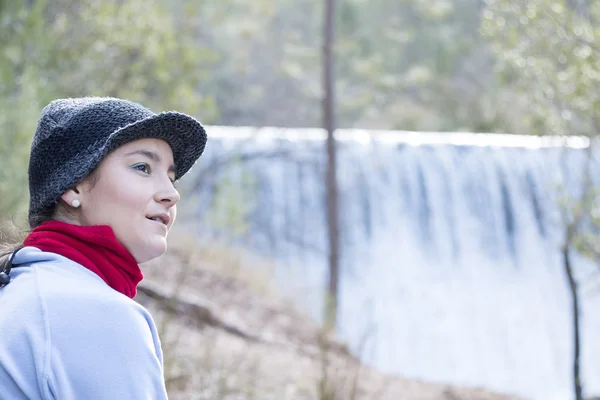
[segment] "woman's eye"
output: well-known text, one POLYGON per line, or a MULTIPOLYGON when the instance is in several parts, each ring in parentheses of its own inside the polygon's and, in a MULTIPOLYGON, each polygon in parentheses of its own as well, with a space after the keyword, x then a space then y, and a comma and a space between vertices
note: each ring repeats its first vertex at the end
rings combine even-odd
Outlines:
POLYGON ((144 163, 140 163, 133 166, 133 168, 145 173, 148 174, 150 173, 150 168, 148 164, 144 163))

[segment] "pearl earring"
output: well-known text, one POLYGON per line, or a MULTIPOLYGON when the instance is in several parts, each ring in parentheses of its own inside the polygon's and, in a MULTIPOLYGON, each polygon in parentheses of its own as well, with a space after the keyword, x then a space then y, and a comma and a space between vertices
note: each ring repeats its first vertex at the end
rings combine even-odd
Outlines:
POLYGON ((74 199, 71 203, 72 207, 77 208, 81 205, 81 203, 79 199, 74 199))

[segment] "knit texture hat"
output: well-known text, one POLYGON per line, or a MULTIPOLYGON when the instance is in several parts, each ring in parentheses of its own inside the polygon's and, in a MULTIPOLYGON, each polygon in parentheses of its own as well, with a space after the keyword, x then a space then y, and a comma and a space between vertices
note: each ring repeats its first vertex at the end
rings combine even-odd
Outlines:
POLYGON ((207 139, 206 133, 202 125, 196 120, 188 115, 171 111, 158 114, 134 102, 115 98, 99 97, 57 99, 45 107, 42 111, 32 143, 29 164, 29 186, 30 194, 29 223, 33 227, 35 215, 46 215, 52 212, 62 194, 91 173, 108 153, 126 142, 144 138, 156 138, 165 140, 172 149, 176 170, 175 179, 182 177, 194 164, 203 153, 207 139))

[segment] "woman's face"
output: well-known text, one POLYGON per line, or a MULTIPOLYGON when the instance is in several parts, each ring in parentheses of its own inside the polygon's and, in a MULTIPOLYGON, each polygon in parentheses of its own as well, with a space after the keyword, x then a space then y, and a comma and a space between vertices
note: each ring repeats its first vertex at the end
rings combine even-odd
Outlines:
POLYGON ((97 225, 107 225, 111 226, 118 240, 140 264, 161 255, 167 250, 167 235, 176 217, 176 204, 180 198, 178 191, 174 188, 175 170, 172 151, 169 145, 163 140, 150 138, 133 141, 122 145, 107 155, 99 165, 93 177, 89 177, 76 187, 81 205, 76 209, 79 214, 79 223, 84 226, 97 225))

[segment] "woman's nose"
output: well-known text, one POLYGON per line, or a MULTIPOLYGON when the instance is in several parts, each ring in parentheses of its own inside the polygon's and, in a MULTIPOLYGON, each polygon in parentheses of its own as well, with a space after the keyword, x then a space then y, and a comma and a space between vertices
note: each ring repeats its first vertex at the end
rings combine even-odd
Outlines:
POLYGON ((155 196, 156 201, 162 203, 166 203, 171 206, 176 204, 180 199, 180 195, 176 188, 173 185, 169 178, 167 184, 162 184, 161 190, 158 190, 155 196))

